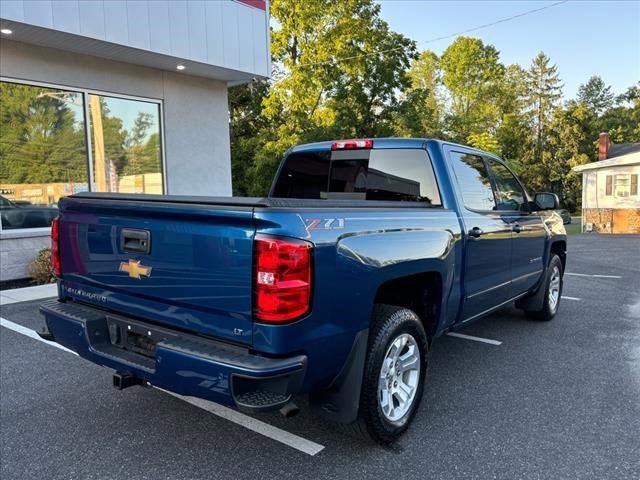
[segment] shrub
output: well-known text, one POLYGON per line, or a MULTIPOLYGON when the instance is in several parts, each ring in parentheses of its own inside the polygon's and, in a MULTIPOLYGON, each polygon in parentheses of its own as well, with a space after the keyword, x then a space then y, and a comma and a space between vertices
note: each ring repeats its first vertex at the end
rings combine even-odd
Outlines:
POLYGON ((42 284, 53 283, 56 279, 51 264, 51 253, 50 248, 43 248, 36 256, 29 266, 29 272, 31 276, 36 284, 42 284))

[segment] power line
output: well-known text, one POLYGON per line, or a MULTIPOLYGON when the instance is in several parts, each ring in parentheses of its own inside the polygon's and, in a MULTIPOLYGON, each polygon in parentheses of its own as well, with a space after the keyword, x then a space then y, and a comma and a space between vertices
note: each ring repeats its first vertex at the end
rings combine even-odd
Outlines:
MULTIPOLYGON (((438 41, 455 37, 482 29, 487 28, 516 19, 554 7, 568 2, 570 0, 562 0, 551 4, 507 17, 502 18, 486 24, 484 24, 461 31, 431 39, 417 42, 418 46, 431 43, 438 41)), ((403 50, 407 47, 398 47, 390 49, 376 51, 371 53, 339 58, 320 62, 309 63, 299 65, 302 67, 306 67, 328 65, 345 61, 353 60, 395 51, 399 50, 403 50)))

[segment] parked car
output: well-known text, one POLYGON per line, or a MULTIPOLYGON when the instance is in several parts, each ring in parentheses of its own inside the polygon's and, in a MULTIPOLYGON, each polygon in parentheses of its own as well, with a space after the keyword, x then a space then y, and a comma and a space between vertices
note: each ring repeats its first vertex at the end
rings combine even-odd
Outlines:
POLYGON ((563 221, 563 224, 571 224, 572 220, 571 215, 568 211, 564 209, 560 209, 559 211, 558 209, 558 213, 561 217, 563 221))
POLYGON ((14 202, 0 195, 0 217, 3 229, 34 228, 50 227, 53 219, 58 216, 58 208, 54 207, 32 205, 27 202, 14 202))
POLYGON ((41 305, 47 324, 41 335, 62 344, 90 361, 116 370, 113 382, 118 389, 143 384, 226 404, 250 412, 280 409, 287 414, 295 413, 294 396, 307 395, 314 410, 340 422, 351 423, 380 443, 394 442, 410 424, 422 397, 429 347, 434 339, 514 302, 531 316, 544 321, 555 317, 561 298, 566 252, 566 234, 557 210, 558 200, 555 194, 537 193, 532 199, 505 163, 488 152, 435 140, 413 139, 358 139, 300 145, 290 150, 281 163, 268 198, 218 198, 100 193, 84 193, 60 199, 60 216, 52 228, 52 258, 59 285, 59 298, 41 305))

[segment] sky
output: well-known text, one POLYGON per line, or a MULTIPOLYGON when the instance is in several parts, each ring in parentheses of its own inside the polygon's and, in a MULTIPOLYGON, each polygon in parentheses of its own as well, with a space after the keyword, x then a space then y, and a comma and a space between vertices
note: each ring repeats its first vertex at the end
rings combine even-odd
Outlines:
MULTIPOLYGON (((538 12, 466 34, 480 38, 486 43, 492 44, 500 51, 502 64, 518 63, 527 69, 536 54, 542 50, 557 66, 560 77, 564 84, 564 99, 574 98, 580 85, 586 82, 591 75, 600 75, 616 94, 623 93, 640 79, 640 0, 606 1, 570 1, 538 12)), ((418 50, 431 49, 439 56, 455 38, 426 43, 420 42, 455 33, 507 17, 555 3, 557 1, 482 1, 379 0, 382 18, 396 31, 418 42, 418 50)))

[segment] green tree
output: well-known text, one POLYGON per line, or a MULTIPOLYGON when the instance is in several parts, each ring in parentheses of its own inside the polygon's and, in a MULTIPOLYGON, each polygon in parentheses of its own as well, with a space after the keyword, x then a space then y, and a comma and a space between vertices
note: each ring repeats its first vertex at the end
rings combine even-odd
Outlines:
POLYGON ((442 74, 439 64, 439 59, 433 51, 425 50, 412 63, 407 75, 410 83, 401 96, 393 116, 393 134, 399 136, 444 138, 443 126, 444 102, 441 91, 442 87, 442 74))
POLYGON ((518 65, 512 64, 506 68, 498 101, 499 107, 502 113, 502 118, 496 134, 496 140, 499 145, 500 153, 514 171, 519 174, 522 168, 521 159, 526 148, 523 141, 530 132, 530 120, 526 114, 526 71, 518 65))
POLYGON ((636 85, 632 86, 623 94, 616 98, 615 106, 605 111, 597 120, 595 130, 595 139, 600 131, 608 131, 613 142, 618 143, 636 143, 640 142, 640 81, 636 85))
POLYGON ((255 175, 255 169, 254 164, 256 153, 264 143, 261 137, 269 134, 270 123, 262 113, 262 102, 269 89, 269 84, 264 80, 247 84, 231 87, 228 92, 230 119, 230 134, 233 195, 246 196, 254 192, 253 186, 255 175))
POLYGON ((546 151, 551 120, 559 104, 561 97, 562 85, 555 65, 550 64, 550 59, 541 51, 534 59, 531 66, 526 72, 526 90, 524 98, 526 111, 533 134, 522 140, 526 147, 521 158, 523 178, 530 185, 539 185, 546 184, 544 177, 544 160, 543 155, 546 151))
POLYGON ((447 88, 451 101, 450 111, 447 119, 448 129, 453 139, 462 143, 468 142, 472 134, 488 133, 495 136, 501 113, 498 101, 505 72, 504 66, 500 63, 498 50, 493 45, 485 45, 479 38, 459 37, 444 51, 440 59, 440 64, 443 74, 443 84, 447 88))
POLYGON ((539 174, 541 181, 537 186, 541 189, 558 193, 563 207, 571 211, 577 211, 579 204, 581 189, 581 176, 572 170, 572 168, 589 162, 592 148, 591 126, 595 117, 595 113, 582 103, 570 102, 565 109, 556 109, 551 120, 547 147, 543 153, 542 162, 539 174))
POLYGON ((388 29, 388 25, 380 17, 380 6, 371 0, 315 0, 302 2, 291 0, 274 0, 271 4, 271 14, 279 28, 273 30, 271 48, 275 69, 272 84, 263 102, 262 114, 269 124, 260 131, 260 147, 256 152, 252 168, 253 180, 249 190, 253 194, 265 194, 276 167, 285 150, 298 143, 340 136, 375 135, 391 133, 391 114, 396 107, 396 92, 403 89, 408 83, 405 72, 415 51, 415 43, 388 29))
POLYGON ((76 112, 71 108, 77 100, 73 95, 44 88, 5 82, 0 82, 0 119, 0 183, 10 183, 85 182, 87 177, 85 142, 83 124, 76 119, 76 112))
POLYGON ((598 116, 599 116, 614 105, 614 95, 610 88, 612 87, 606 85, 600 76, 595 75, 590 77, 586 84, 581 84, 579 88, 577 98, 578 102, 582 103, 590 110, 598 116))

